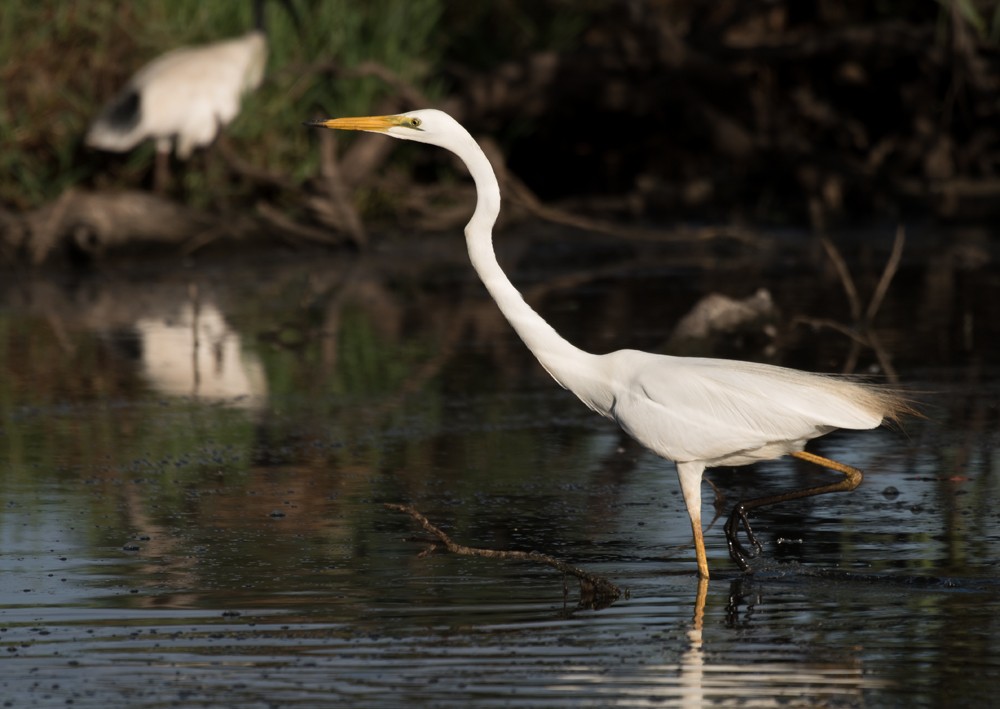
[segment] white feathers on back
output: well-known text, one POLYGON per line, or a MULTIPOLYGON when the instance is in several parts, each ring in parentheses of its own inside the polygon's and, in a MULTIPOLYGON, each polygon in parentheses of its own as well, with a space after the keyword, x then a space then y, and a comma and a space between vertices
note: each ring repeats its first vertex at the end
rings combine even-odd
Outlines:
POLYGON ((139 70, 116 97, 108 103, 90 127, 85 140, 88 146, 115 152, 127 152, 146 139, 155 139, 159 151, 167 153, 175 140, 177 157, 187 159, 195 148, 206 146, 214 140, 220 127, 229 124, 238 114, 243 94, 260 86, 267 59, 267 39, 262 31, 253 31, 241 37, 200 46, 179 48, 162 55, 139 70))

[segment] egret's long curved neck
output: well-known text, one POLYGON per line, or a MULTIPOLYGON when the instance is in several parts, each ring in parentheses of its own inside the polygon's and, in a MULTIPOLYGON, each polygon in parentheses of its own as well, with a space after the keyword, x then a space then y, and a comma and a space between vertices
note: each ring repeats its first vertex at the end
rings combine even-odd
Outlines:
POLYGON ((578 349, 559 335, 537 312, 530 307, 502 270, 497 260, 492 241, 492 229, 499 214, 500 202, 499 186, 494 172, 485 154, 472 137, 466 133, 462 144, 452 149, 465 162, 477 187, 477 202, 475 211, 465 230, 468 251, 472 264, 480 278, 510 324, 541 364, 561 385, 572 390, 576 379, 589 373, 588 368, 595 356, 578 349))

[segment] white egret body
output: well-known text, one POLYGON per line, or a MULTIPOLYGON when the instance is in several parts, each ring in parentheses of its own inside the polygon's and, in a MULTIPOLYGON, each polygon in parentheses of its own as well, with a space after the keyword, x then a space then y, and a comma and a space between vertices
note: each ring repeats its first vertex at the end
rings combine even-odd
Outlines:
MULTIPOLYGON (((162 192, 168 180, 169 155, 172 149, 180 160, 187 160, 195 149, 211 145, 221 129, 233 121, 239 113, 244 96, 259 87, 264 77, 268 53, 268 42, 265 30, 265 0, 254 0, 255 29, 242 36, 197 46, 177 48, 153 60, 140 69, 94 119, 85 137, 87 146, 111 152, 128 152, 147 139, 156 143, 155 189, 162 192)), ((301 29, 299 17, 291 0, 280 0, 296 27, 301 29)))
POLYGON ((595 412, 615 421, 630 435, 656 454, 675 462, 693 532, 700 577, 709 578, 701 521, 701 482, 705 467, 744 465, 789 454, 845 474, 845 479, 833 484, 745 502, 737 506, 726 528, 731 554, 746 571, 746 551, 735 539, 739 524, 743 523, 752 542, 760 550, 747 522, 746 512, 756 506, 828 492, 854 489, 862 480, 860 470, 804 452, 805 442, 838 428, 871 429, 907 410, 905 403, 893 393, 844 379, 763 364, 719 359, 674 357, 627 349, 596 356, 581 350, 564 339, 527 303, 499 267, 492 244, 492 229, 500 209, 499 185, 488 159, 471 135, 450 116, 438 110, 421 110, 390 116, 333 119, 310 123, 328 128, 379 132, 398 138, 432 144, 450 150, 466 164, 477 187, 477 205, 465 232, 472 265, 507 320, 548 373, 595 412))
POLYGON ((145 65, 105 107, 89 128, 85 141, 88 146, 114 152, 128 152, 147 139, 155 140, 158 153, 169 153, 174 142, 177 158, 188 159, 195 148, 207 146, 215 139, 220 127, 227 125, 238 115, 243 95, 259 86, 263 78, 267 57, 267 39, 263 31, 255 30, 241 37, 199 46, 174 49, 145 65))

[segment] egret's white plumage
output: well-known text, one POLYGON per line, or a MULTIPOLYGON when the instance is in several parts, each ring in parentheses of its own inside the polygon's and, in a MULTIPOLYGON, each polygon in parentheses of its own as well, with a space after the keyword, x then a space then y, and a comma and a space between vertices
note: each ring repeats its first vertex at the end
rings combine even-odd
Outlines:
MULTIPOLYGON (((846 482, 748 502, 734 510, 734 517, 746 526, 746 512, 755 502, 764 504, 831 491, 854 489, 862 477, 856 469, 803 452, 806 442, 838 428, 869 429, 907 410, 905 403, 894 393, 842 378, 756 363, 718 359, 673 357, 626 349, 602 355, 586 353, 565 340, 525 301, 500 268, 492 244, 492 228, 500 211, 499 183, 487 158, 472 136, 450 116, 437 110, 421 110, 392 116, 333 119, 311 123, 328 128, 379 132, 398 138, 437 145, 453 152, 466 164, 477 186, 477 206, 465 231, 471 263, 502 312, 540 363, 561 385, 574 393, 591 409, 617 422, 632 437, 660 456, 675 461, 694 536, 700 576, 709 577, 701 525, 701 481, 706 466, 743 465, 792 453, 847 475, 846 482)), ((745 567, 745 560, 734 551, 733 556, 745 567)), ((726 525, 732 551, 734 537, 726 525)))
POLYGON ((207 146, 214 140, 220 127, 228 124, 238 115, 243 94, 260 86, 267 59, 267 40, 263 31, 255 30, 241 37, 199 46, 178 48, 155 59, 138 71, 125 86, 105 107, 89 128, 85 141, 88 146, 115 152, 127 152, 148 138, 156 141, 158 152, 167 153, 176 141, 176 156, 186 160, 195 148, 207 146))
POLYGON ((807 441, 838 428, 867 429, 879 426, 887 409, 885 395, 849 381, 775 366, 731 360, 673 357, 625 349, 602 357, 602 371, 610 373, 610 389, 616 392, 612 404, 604 414, 617 421, 628 433, 662 457, 679 462, 703 461, 706 467, 744 465, 801 450, 807 441))

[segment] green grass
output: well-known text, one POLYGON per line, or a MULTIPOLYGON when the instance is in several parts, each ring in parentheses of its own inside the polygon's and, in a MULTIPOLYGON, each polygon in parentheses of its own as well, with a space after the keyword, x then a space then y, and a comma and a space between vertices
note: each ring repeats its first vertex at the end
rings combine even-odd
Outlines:
MULTIPOLYGON (((299 183, 316 173, 318 162, 314 132, 302 128, 302 121, 322 115, 359 115, 377 110, 399 90, 378 77, 351 76, 351 69, 365 62, 378 63, 436 103, 451 89, 446 80, 452 66, 487 74, 501 63, 542 49, 567 50, 579 40, 591 16, 604 5, 600 0, 511 0, 501 3, 470 3, 440 0, 292 0, 302 23, 298 28, 279 0, 265 3, 270 52, 264 85, 245 99, 242 112, 225 133, 247 163, 299 183)), ((126 4, 115 0, 4 0, 0 21, 0 203, 0 208, 20 211, 39 207, 75 185, 98 189, 149 186, 153 160, 153 147, 146 143, 127 155, 105 154, 85 148, 82 141, 91 119, 139 68, 165 52, 178 47, 239 36, 253 27, 253 5, 250 1, 154 0, 126 4)), ((175 196, 201 206, 252 202, 259 197, 253 184, 234 184, 225 168, 197 165, 183 172, 183 181, 175 196)), ((408 153, 401 151, 393 157, 404 162, 408 153)))
MULTIPOLYGON (((68 187, 83 182, 105 187, 137 183, 149 168, 152 152, 147 146, 129 157, 102 161, 81 145, 89 121, 139 67, 174 47, 241 35, 253 26, 251 3, 207 3, 196 0, 151 0, 139 3, 7 0, 0 25, 0 172, 0 205, 23 210, 51 200, 68 187)), ((257 166, 300 178, 314 173, 317 158, 301 122, 322 112, 364 113, 395 89, 374 78, 343 78, 317 69, 324 64, 350 68, 365 60, 380 63, 426 93, 436 94, 435 82, 428 80, 440 60, 441 46, 434 38, 443 0, 379 0, 363 3, 340 0, 301 2, 296 4, 303 23, 299 30, 278 1, 266 4, 270 51, 266 82, 247 102, 228 133, 247 161, 257 166)), ((213 176, 204 175, 198 187, 209 194, 223 186, 204 183, 213 176)))

